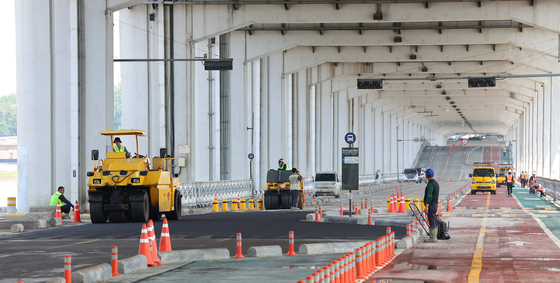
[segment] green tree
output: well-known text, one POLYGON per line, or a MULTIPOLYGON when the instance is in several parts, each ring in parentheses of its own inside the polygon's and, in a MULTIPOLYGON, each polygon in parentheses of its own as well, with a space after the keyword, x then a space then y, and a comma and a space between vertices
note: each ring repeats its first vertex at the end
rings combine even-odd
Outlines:
POLYGON ((11 94, 0 97, 0 136, 17 136, 17 96, 15 93, 11 93, 11 94))
POLYGON ((119 129, 121 126, 121 83, 120 83, 114 86, 114 129, 119 129))

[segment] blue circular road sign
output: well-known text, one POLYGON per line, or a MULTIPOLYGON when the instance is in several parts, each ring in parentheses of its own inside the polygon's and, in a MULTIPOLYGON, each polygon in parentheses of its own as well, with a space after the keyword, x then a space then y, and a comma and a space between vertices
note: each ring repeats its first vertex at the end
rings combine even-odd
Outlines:
POLYGON ((353 144, 356 140, 356 136, 355 134, 350 132, 345 135, 345 141, 350 144, 353 144))
POLYGON ((253 153, 249 153, 248 157, 249 159, 253 159, 254 158, 254 154, 253 153))

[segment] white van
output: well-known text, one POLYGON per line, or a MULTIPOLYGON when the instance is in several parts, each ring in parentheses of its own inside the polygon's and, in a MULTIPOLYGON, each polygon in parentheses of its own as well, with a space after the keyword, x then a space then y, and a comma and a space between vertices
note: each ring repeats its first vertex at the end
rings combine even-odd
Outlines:
POLYGON ((340 184, 338 181, 338 174, 335 172, 319 172, 315 174, 314 185, 312 192, 315 196, 322 196, 324 195, 335 196, 335 198, 340 198, 340 184))

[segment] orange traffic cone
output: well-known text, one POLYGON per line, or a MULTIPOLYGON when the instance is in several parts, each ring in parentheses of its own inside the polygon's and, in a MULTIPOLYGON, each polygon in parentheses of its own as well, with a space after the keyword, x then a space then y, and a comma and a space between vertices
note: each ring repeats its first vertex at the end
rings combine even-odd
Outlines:
POLYGON ((171 246, 169 230, 168 226, 168 222, 166 218, 164 218, 160 240, 159 249, 160 253, 161 252, 173 251, 171 246))
POLYGON ((76 204, 74 208, 74 215, 72 223, 81 223, 81 217, 78 204, 78 202, 76 199, 76 204))
POLYGON ((396 203, 395 205, 396 198, 394 194, 392 194, 391 197, 390 211, 388 212, 392 213, 396 213, 396 203))
POLYGON ((155 234, 154 232, 153 221, 150 219, 148 223, 148 229, 147 227, 148 234, 148 238, 151 243, 152 249, 151 248, 152 254, 151 254, 153 262, 156 266, 160 266, 163 264, 162 263, 159 259, 157 253, 157 244, 155 234))
POLYGON ((155 266, 152 259, 151 252, 151 247, 150 242, 148 238, 147 227, 146 229, 146 224, 143 224, 141 232, 141 235, 138 255, 143 255, 146 257, 148 266, 155 266))
POLYGON ((399 211, 397 212, 402 213, 406 213, 405 200, 404 195, 401 190, 401 196, 400 198, 399 211))
POLYGON ((59 218, 61 219, 61 223, 64 224, 63 221, 62 215, 61 213, 60 202, 57 202, 57 204, 55 218, 59 218))
POLYGON ((453 207, 452 204, 452 200, 451 196, 448 196, 447 212, 452 211, 453 207))

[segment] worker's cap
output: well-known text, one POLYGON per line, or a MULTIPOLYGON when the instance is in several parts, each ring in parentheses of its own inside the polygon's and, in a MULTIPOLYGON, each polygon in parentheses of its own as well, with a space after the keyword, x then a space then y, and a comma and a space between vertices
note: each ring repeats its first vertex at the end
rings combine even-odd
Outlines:
POLYGON ((508 170, 508 174, 511 173, 513 172, 510 170, 508 170))
POLYGON ((535 172, 534 170, 533 175, 536 175, 536 171, 535 172))
POLYGON ((426 176, 429 177, 433 177, 434 173, 434 171, 430 168, 431 169, 427 169, 425 172, 426 176))
POLYGON ((283 158, 281 158, 277 161, 280 162, 284 162, 283 158))
POLYGON ((294 173, 298 171, 296 168, 292 168, 291 172, 292 171, 294 173))
POLYGON ((119 138, 121 137, 116 137, 113 142, 121 142, 122 143, 121 139, 119 138))

